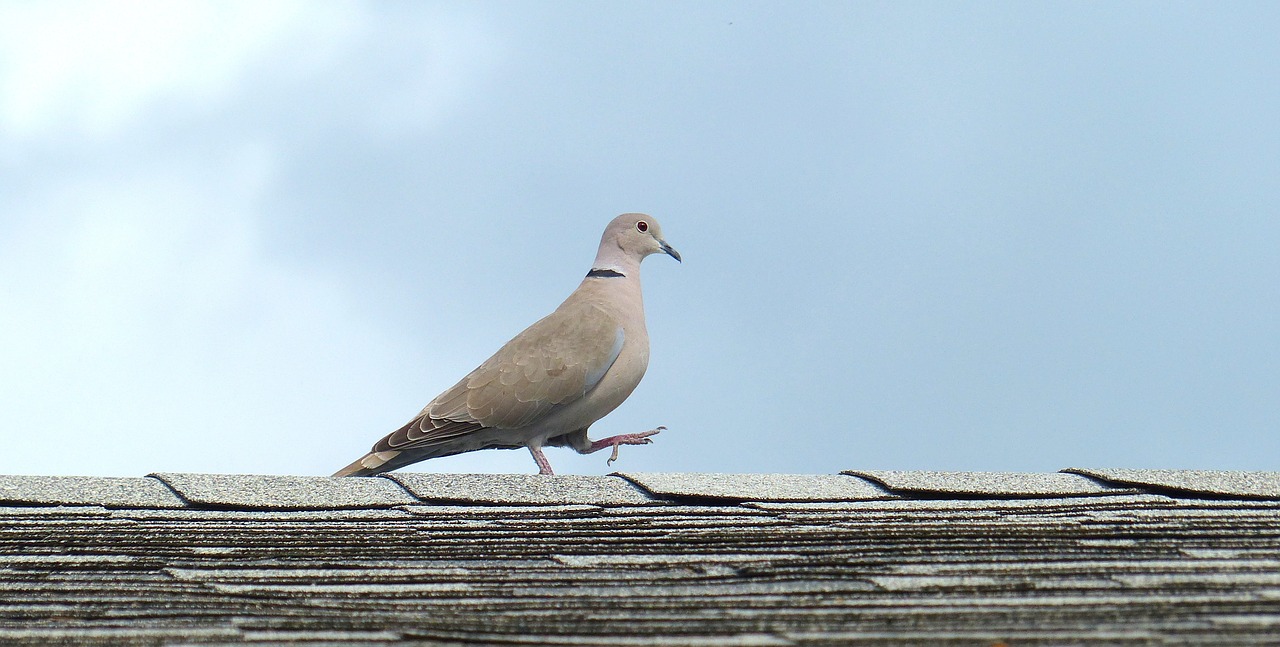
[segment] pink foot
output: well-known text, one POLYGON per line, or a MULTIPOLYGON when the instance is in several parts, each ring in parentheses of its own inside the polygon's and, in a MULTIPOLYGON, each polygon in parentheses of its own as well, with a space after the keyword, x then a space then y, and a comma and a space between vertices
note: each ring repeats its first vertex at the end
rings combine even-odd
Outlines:
POLYGON ((618 435, 599 440, 593 441, 589 449, 583 453, 592 453, 612 446, 612 453, 607 462, 608 466, 617 460, 620 446, 625 445, 642 445, 652 443, 651 437, 666 429, 666 426, 660 426, 652 430, 636 433, 618 435))
POLYGON ((540 447, 529 446, 529 449, 539 467, 539 475, 555 475, 548 460, 545 456, 540 447))

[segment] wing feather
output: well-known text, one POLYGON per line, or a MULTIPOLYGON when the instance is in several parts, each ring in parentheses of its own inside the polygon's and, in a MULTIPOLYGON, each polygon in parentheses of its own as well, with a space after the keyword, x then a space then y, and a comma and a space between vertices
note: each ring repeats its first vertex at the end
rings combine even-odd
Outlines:
POLYGON ((557 311, 537 322, 511 340, 496 353, 455 385, 438 396, 411 421, 375 444, 373 451, 402 451, 445 444, 485 428, 514 429, 533 425, 557 409, 579 399, 598 384, 619 356, 625 337, 622 327, 601 308, 586 302, 565 303, 557 311))

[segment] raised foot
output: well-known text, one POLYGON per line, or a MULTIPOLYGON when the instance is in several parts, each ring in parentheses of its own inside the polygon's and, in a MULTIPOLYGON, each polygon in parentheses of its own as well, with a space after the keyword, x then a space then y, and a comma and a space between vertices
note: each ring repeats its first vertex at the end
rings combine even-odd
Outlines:
POLYGON ((619 449, 621 445, 642 445, 652 443, 651 437, 667 429, 664 425, 648 431, 614 436, 592 442, 591 446, 587 453, 591 453, 612 446, 612 453, 606 464, 610 465, 618 459, 619 449))

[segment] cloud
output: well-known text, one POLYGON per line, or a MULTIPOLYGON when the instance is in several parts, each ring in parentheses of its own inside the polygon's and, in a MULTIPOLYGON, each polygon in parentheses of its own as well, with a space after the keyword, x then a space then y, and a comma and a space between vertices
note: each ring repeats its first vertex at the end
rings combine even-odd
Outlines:
POLYGON ((263 196, 276 170, 273 158, 259 147, 239 148, 218 159, 137 168, 109 181, 90 179, 28 204, 23 234, 0 253, 0 287, 19 307, 7 317, 0 335, 0 387, 6 394, 6 471, 59 473, 67 463, 94 466, 84 471, 136 473, 157 469, 289 470, 288 464, 264 454, 265 448, 304 445, 329 422, 342 425, 341 415, 325 414, 335 376, 387 361, 396 345, 352 307, 351 288, 332 276, 273 260, 262 244, 263 196))
POLYGON ((333 131, 427 127, 424 113, 441 114, 461 99, 471 78, 488 64, 486 31, 475 22, 437 14, 416 15, 399 23, 356 3, 248 2, 123 2, 115 3, 10 3, 0 7, 0 148, 5 150, 0 186, 14 189, 0 219, 0 288, 9 309, 0 320, 0 409, 6 434, 0 473, 142 474, 156 469, 317 473, 334 469, 334 447, 316 439, 362 434, 355 443, 335 449, 342 459, 359 454, 389 422, 370 411, 390 411, 395 425, 412 413, 351 391, 354 382, 377 394, 388 367, 414 361, 409 343, 361 312, 357 286, 304 253, 281 254, 268 239, 284 187, 299 187, 288 175, 309 159, 272 134, 293 127, 298 140, 320 140, 333 131), (251 113, 265 101, 286 100, 304 108, 322 104, 318 120, 289 121, 290 111, 267 111, 252 128, 229 116, 251 113), (336 68, 361 81, 354 92, 332 79, 336 68), (384 78, 362 72, 380 69, 401 70, 384 78), (292 94, 279 99, 277 80, 292 94))
POLYGON ((163 100, 175 100, 189 109, 219 105, 231 99, 246 70, 301 40, 312 46, 292 49, 291 63, 302 70, 317 70, 359 35, 365 22, 360 5, 346 3, 260 2, 208 2, 88 2, 10 3, 0 9, 0 123, 12 138, 29 139, 60 130, 100 138, 136 122, 149 106, 163 100))

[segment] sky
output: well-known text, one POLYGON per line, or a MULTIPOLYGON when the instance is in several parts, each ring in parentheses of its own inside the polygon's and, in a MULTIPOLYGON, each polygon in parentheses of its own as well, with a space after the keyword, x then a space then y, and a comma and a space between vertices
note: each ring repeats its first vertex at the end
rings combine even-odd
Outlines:
MULTIPOLYGON (((1280 7, 1274 3, 552 2, 0 2, 0 473, 126 476, 173 472, 327 475, 349 463, 569 294, 589 267, 604 224, 621 212, 651 213, 685 262, 651 256, 643 272, 651 355, 647 376, 627 403, 592 427, 593 437, 668 427, 650 446, 622 448, 619 461, 548 449, 557 473, 678 472, 833 473, 848 469, 1051 471, 1074 466, 1280 470, 1280 7)), ((527 451, 489 450, 416 464, 410 472, 536 472, 527 451)))

